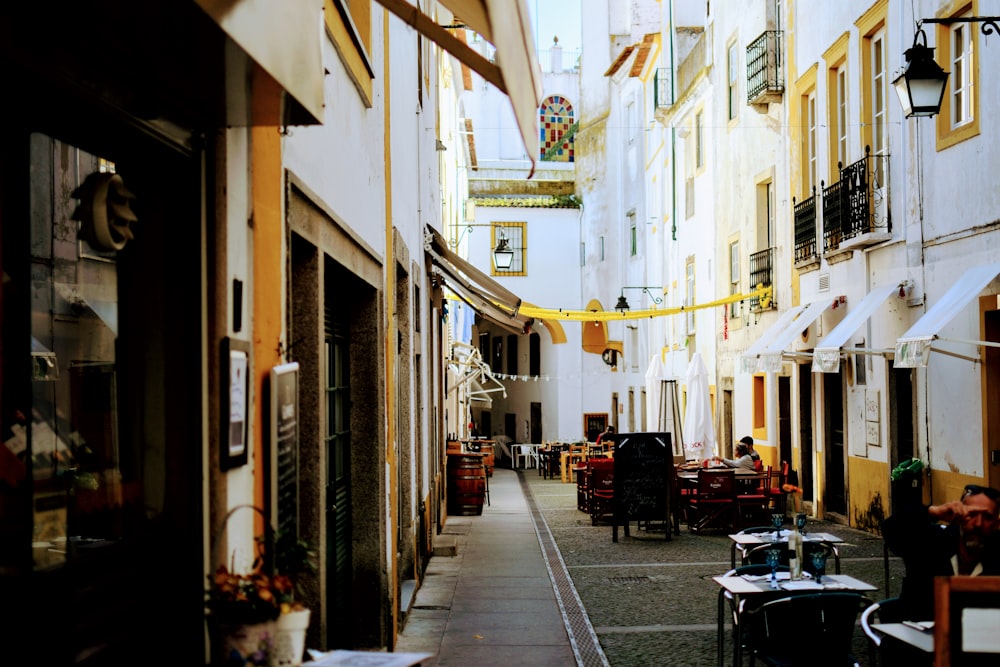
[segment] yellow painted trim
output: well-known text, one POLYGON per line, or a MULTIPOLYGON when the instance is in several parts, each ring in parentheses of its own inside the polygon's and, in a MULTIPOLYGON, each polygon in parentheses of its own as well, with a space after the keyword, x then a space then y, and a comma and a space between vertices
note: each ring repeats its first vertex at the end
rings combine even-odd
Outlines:
MULTIPOLYGON (((818 63, 813 63, 799 78, 795 84, 795 89, 794 103, 789 105, 790 123, 789 133, 790 137, 789 147, 792 154, 792 175, 793 191, 800 193, 803 201, 814 194, 807 189, 805 176, 808 172, 808 154, 804 149, 805 135, 807 131, 805 107, 810 95, 816 95, 816 85, 818 69, 818 63)), ((819 183, 814 184, 818 187, 819 183)))
POLYGON ((553 322, 548 320, 541 320, 541 323, 549 333, 552 344, 565 344, 567 340, 564 328, 557 322, 553 322))
MULTIPOLYGON (((940 151, 980 134, 980 73, 981 50, 980 29, 977 24, 964 24, 969 31, 969 38, 972 45, 972 121, 955 128, 950 128, 951 106, 951 96, 954 79, 951 75, 947 81, 940 111, 935 118, 937 134, 936 139, 936 150, 940 151)), ((951 53, 950 26, 937 24, 936 26, 935 58, 945 71, 949 71, 951 53)), ((978 17, 978 0, 954 0, 947 7, 938 12, 937 17, 950 17, 968 12, 978 17)))
POLYGON ((874 534, 881 534, 881 521, 890 514, 890 472, 888 463, 849 455, 846 476, 848 504, 848 521, 850 526, 874 534))
MULTIPOLYGON (((284 277, 282 273, 284 264, 284 221, 282 213, 282 144, 278 126, 250 127, 250 170, 253 218, 252 283, 246 286, 248 309, 252 311, 252 320, 244 314, 243 329, 253 332, 252 346, 255 395, 259 398, 265 396, 264 389, 272 367, 282 362, 279 352, 283 334, 284 277)), ((265 114, 264 109, 280 105, 282 90, 275 80, 259 66, 255 66, 252 73, 253 107, 254 114, 265 114)), ((253 439, 254 466, 259 470, 267 469, 264 425, 270 422, 266 414, 268 402, 256 399, 253 403, 255 413, 253 439)), ((254 501, 262 504, 267 495, 264 475, 254 475, 254 501)))
MULTIPOLYGON (((835 93, 837 89, 837 70, 846 64, 849 33, 845 32, 830 46, 823 56, 827 70, 826 80, 827 98, 827 127, 831 129, 828 133, 828 182, 834 182, 839 179, 839 173, 837 161, 837 154, 838 138, 835 130, 837 115, 837 97, 835 93)), ((847 87, 849 93, 850 87, 849 70, 848 73, 847 87)), ((848 105, 851 99, 848 95, 848 105)), ((849 118, 845 119, 849 124, 849 118)))
MULTIPOLYGON (((870 7, 855 23, 860 35, 859 51, 861 79, 861 103, 858 109, 858 116, 857 120, 861 129, 861 144, 862 148, 873 145, 873 130, 871 125, 866 119, 870 118, 873 105, 871 94, 871 85, 872 75, 870 58, 871 44, 870 38, 877 32, 885 27, 888 4, 888 0, 879 0, 870 7)), ((883 47, 887 53, 891 53, 888 32, 887 30, 883 47)), ((887 77, 891 73, 887 71, 887 77)))
MULTIPOLYGON (((359 49, 352 37, 353 31, 344 21, 333 0, 324 0, 324 15, 326 30, 344 65, 347 72, 357 88, 363 102, 368 109, 373 107, 373 76, 368 55, 359 49)), ((389 13, 383 12, 384 16, 389 13)))

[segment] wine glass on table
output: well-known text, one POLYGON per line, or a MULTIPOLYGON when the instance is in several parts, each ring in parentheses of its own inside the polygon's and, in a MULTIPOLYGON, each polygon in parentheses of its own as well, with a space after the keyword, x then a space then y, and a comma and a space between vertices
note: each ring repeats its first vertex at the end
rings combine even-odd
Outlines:
POLYGON ((810 556, 813 568, 813 572, 816 583, 821 583, 825 571, 827 559, 827 553, 822 550, 816 550, 811 552, 810 556))
POLYGON ((781 528, 784 522, 784 514, 780 513, 771 513, 771 524, 775 529, 775 535, 774 540, 775 542, 780 541, 780 534, 781 528))
POLYGON ((771 572, 770 579, 771 588, 777 588, 777 568, 779 564, 781 552, 778 548, 766 549, 766 563, 770 568, 771 572))
POLYGON ((806 519, 806 515, 803 511, 803 513, 796 513, 796 525, 800 533, 804 535, 806 532, 806 527, 807 523, 806 519))

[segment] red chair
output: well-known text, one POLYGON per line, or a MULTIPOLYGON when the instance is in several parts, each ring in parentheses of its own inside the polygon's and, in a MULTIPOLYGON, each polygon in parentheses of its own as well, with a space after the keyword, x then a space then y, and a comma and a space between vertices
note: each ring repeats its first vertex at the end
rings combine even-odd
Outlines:
POLYGON ((769 483, 766 487, 766 494, 769 500, 769 505, 772 512, 785 513, 787 494, 782 490, 782 486, 787 482, 789 474, 790 466, 788 461, 783 461, 780 473, 775 471, 768 467, 769 475, 769 483))
POLYGON ((771 499, 770 490, 770 474, 764 474, 744 479, 737 477, 737 503, 735 528, 740 529, 749 526, 759 525, 767 521, 771 499))
POLYGON ((597 525, 599 521, 613 521, 614 483, 614 459, 593 459, 588 462, 589 480, 587 486, 587 503, 593 526, 597 525))
POLYGON ((698 474, 697 492, 688 500, 689 512, 689 530, 696 532, 712 529, 731 531, 735 525, 737 509, 737 494, 735 469, 729 468, 720 470, 699 469, 698 474))

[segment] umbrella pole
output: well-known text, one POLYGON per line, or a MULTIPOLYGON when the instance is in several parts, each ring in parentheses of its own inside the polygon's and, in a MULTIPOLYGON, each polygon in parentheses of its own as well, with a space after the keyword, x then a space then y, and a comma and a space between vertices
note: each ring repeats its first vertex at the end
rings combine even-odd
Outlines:
POLYGON ((672 435, 671 439, 674 455, 684 454, 684 443, 676 380, 663 380, 661 384, 659 412, 659 424, 662 431, 669 431, 672 435))

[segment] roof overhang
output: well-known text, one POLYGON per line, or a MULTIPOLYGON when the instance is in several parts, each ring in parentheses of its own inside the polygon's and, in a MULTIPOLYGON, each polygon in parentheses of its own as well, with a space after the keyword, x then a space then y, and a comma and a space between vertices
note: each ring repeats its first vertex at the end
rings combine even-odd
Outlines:
MULTIPOLYGON (((965 308, 991 282, 1000 274, 1000 262, 970 268, 959 279, 918 321, 897 340, 893 366, 897 368, 925 367, 928 363, 932 342, 940 338, 938 333, 965 308)), ((996 344, 983 341, 958 341, 976 344, 996 344)))
POLYGON ((498 326, 517 334, 525 333, 533 323, 533 319, 517 314, 521 304, 521 299, 448 248, 446 239, 431 227, 427 225, 425 235, 425 248, 430 255, 434 264, 438 267, 445 283, 452 292, 476 311, 483 318, 498 326))
POLYGON ((873 288, 862 300, 856 308, 852 309, 836 327, 814 347, 812 372, 839 372, 841 352, 844 345, 854 333, 892 293, 896 292, 898 285, 888 284, 873 288))
POLYGON ((533 36, 526 0, 437 0, 447 9, 496 48, 496 64, 491 62, 406 0, 375 0, 382 6, 473 70, 508 96, 527 153, 532 164, 532 173, 539 150, 539 109, 542 97, 541 71, 535 49, 533 36))

